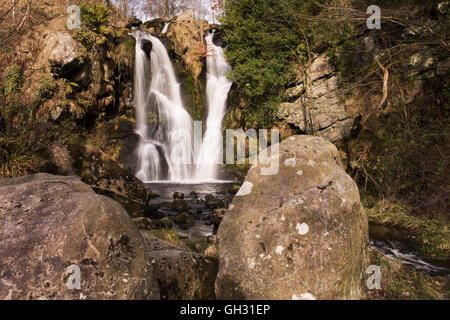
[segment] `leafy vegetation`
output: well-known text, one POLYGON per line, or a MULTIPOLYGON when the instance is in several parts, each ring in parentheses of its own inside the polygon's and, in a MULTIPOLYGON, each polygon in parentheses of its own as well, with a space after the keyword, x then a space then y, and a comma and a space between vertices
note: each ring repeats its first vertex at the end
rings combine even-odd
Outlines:
MULTIPOLYGON (((249 100, 249 104, 246 108, 245 118, 251 123, 256 122, 265 126, 271 126, 271 111, 261 111, 262 108, 271 108, 274 104, 275 98, 280 95, 289 78, 289 74, 291 70, 289 62, 294 56, 294 51, 301 36, 299 31, 289 17, 289 12, 276 0, 245 0, 241 1, 226 1, 225 12, 223 22, 226 33, 225 39, 228 45, 226 53, 228 60, 234 69, 229 76, 238 85, 239 89, 249 100)), ((303 1, 295 0, 292 5, 301 7, 303 1)))
POLYGON ((40 84, 38 89, 37 91, 35 104, 38 106, 42 104, 45 101, 52 98, 54 95, 57 89, 57 84, 55 80, 52 76, 48 75, 42 75, 40 80, 40 84))
POLYGON ((247 126, 271 127, 274 122, 275 108, 281 101, 285 88, 296 81, 296 71, 305 69, 311 61, 313 53, 317 55, 326 51, 334 63, 342 69, 343 73, 350 73, 352 57, 344 52, 355 46, 357 29, 352 21, 344 21, 338 22, 327 16, 329 0, 314 1, 310 0, 281 1, 271 0, 247 0, 243 1, 227 1, 225 8, 225 14, 223 21, 226 34, 225 39, 228 45, 226 55, 233 68, 230 77, 237 84, 240 91, 247 99, 248 103, 242 112, 247 126))
POLYGON ((0 135, 0 177, 6 178, 9 177, 15 177, 27 174, 31 166, 31 158, 25 154, 26 147, 25 143, 9 137, 3 134, 4 135, 0 135))
POLYGON ((181 239, 178 233, 172 229, 168 229, 164 228, 162 229, 158 229, 152 230, 152 234, 156 237, 163 240, 183 247, 188 248, 186 244, 181 239))
POLYGON ((3 92, 4 96, 7 100, 9 102, 17 98, 18 93, 19 93, 23 83, 22 71, 17 64, 12 64, 5 69, 2 76, 2 80, 3 92))
MULTIPOLYGON (((282 95, 287 87, 296 85, 315 55, 326 53, 339 71, 340 85, 343 89, 350 89, 357 104, 361 104, 361 122, 356 123, 352 137, 340 144, 351 157, 348 169, 366 196, 373 197, 375 203, 368 210, 371 222, 394 226, 408 231, 418 239, 420 255, 448 259, 448 230, 449 208, 448 185, 450 158, 448 154, 450 137, 448 74, 420 80, 423 85, 419 93, 414 92, 418 77, 405 74, 410 57, 426 45, 434 52, 433 59, 442 59, 449 53, 448 41, 449 13, 436 12, 436 2, 383 0, 372 2, 383 8, 382 29, 368 32, 366 25, 368 1, 331 1, 244 0, 227 2, 223 21, 228 48, 227 57, 233 68, 230 77, 237 85, 246 102, 242 112, 243 121, 247 127, 273 127, 276 107, 283 99, 282 95), (383 84, 383 72, 374 56, 389 70, 388 95, 386 102, 379 110, 373 111, 366 97, 378 95, 383 84), (405 96, 414 97, 413 101, 405 102, 405 96), (436 23, 428 23, 431 18, 436 23)), ((416 280, 424 279, 418 275, 416 280)))
POLYGON ((80 6, 82 23, 82 27, 76 32, 79 40, 88 51, 92 50, 97 48, 106 42, 107 38, 105 37, 110 33, 109 22, 109 11, 104 5, 93 3, 85 3, 80 6))

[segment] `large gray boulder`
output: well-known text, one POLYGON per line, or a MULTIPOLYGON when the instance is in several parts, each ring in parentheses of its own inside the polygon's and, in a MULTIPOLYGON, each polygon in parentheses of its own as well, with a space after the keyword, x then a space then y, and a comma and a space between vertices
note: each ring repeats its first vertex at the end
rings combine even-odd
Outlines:
POLYGON ((124 209, 116 202, 104 196, 98 195, 88 186, 75 177, 65 177, 46 174, 37 174, 18 178, 0 180, 0 299, 149 299, 160 298, 157 285, 153 278, 151 265, 146 255, 145 245, 142 237, 124 209), (74 284, 68 268, 73 265, 79 266, 81 273, 81 289, 68 289, 67 282, 74 284))
POLYGON ((218 269, 218 262, 216 258, 208 257, 204 255, 156 238, 149 231, 141 231, 146 242, 148 254, 151 258, 151 262, 154 268, 154 276, 158 283, 162 300, 196 300, 215 299, 215 295, 214 286, 218 269))
POLYGON ((368 224, 366 215, 360 202, 358 189, 355 183, 345 172, 335 146, 322 138, 309 136, 293 136, 279 144, 279 172, 268 170, 263 173, 261 164, 255 165, 249 170, 246 180, 235 197, 218 230, 219 271, 216 282, 216 295, 218 299, 357 299, 364 296, 364 276, 368 261, 368 224))

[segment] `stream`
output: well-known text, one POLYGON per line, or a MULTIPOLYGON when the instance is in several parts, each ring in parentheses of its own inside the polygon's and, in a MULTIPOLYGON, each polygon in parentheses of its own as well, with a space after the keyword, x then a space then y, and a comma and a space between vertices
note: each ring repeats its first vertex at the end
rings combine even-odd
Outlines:
MULTIPOLYGON (((184 193, 184 200, 188 203, 191 208, 188 212, 194 218, 195 224, 187 228, 174 224, 174 230, 182 237, 187 238, 208 237, 212 235, 216 232, 212 217, 214 209, 209 208, 207 202, 204 200, 207 195, 212 195, 214 198, 222 200, 226 207, 231 202, 236 191, 233 187, 239 184, 236 182, 218 181, 214 182, 196 183, 190 183, 168 182, 161 182, 145 183, 149 188, 160 196, 151 200, 150 204, 159 206, 162 203, 173 202, 173 193, 178 192, 184 193)), ((403 234, 400 231, 377 225, 370 225, 370 247, 378 251, 388 258, 400 260, 404 265, 408 265, 434 276, 438 275, 450 278, 450 261, 446 260, 422 260, 414 249, 414 240, 403 234)), ((169 208, 159 208, 159 212, 172 219, 179 213, 169 208)))
POLYGON ((401 261, 404 265, 408 265, 434 276, 444 276, 450 279, 450 260, 426 259, 421 258, 415 249, 417 240, 400 230, 376 224, 369 224, 370 247, 382 253, 382 254, 390 259, 396 259, 401 261))
MULTIPOLYGON (((207 195, 211 195, 215 198, 223 201, 226 207, 231 202, 234 196, 233 186, 241 184, 234 181, 220 181, 200 183, 192 183, 166 182, 154 182, 145 184, 153 191, 160 196, 151 200, 149 204, 158 205, 174 201, 173 194, 177 192, 183 193, 184 199, 191 208, 188 212, 195 222, 193 226, 186 228, 174 224, 174 230, 183 237, 195 238, 198 237, 207 237, 213 235, 214 231, 214 225, 212 221, 213 208, 208 207, 208 203, 204 200, 207 195)), ((159 208, 158 210, 167 217, 172 218, 179 213, 169 208, 159 208)))

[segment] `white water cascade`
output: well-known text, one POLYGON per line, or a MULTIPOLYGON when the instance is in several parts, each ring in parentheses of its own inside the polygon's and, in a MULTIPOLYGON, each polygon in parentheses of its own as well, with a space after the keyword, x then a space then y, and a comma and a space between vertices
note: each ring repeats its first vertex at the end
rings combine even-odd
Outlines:
POLYGON ((144 31, 135 31, 133 35, 136 39, 135 84, 134 100, 136 111, 136 133, 141 137, 137 152, 138 166, 136 177, 143 181, 158 181, 163 180, 178 181, 192 179, 194 170, 192 165, 194 160, 193 149, 193 121, 183 106, 180 93, 180 86, 176 79, 174 71, 166 49, 159 39, 144 31), (147 56, 149 50, 151 46, 150 56, 147 56), (142 49, 147 45, 148 50, 142 49))
POLYGON ((207 64, 207 84, 206 89, 208 108, 208 114, 206 124, 206 129, 201 147, 197 157, 197 168, 195 176, 195 180, 206 181, 217 179, 217 164, 222 163, 223 151, 223 141, 221 131, 222 123, 226 110, 226 104, 228 93, 233 83, 225 77, 231 68, 226 62, 223 49, 221 47, 214 45, 213 40, 214 32, 209 32, 205 38, 208 47, 207 64))

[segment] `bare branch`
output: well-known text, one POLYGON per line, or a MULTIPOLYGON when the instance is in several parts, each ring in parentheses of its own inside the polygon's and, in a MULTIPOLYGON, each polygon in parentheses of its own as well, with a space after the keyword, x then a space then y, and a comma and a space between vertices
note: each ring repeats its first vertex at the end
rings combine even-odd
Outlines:
POLYGON ((13 31, 10 35, 5 38, 1 40, 0 39, 0 44, 2 44, 8 41, 14 37, 22 28, 29 14, 32 2, 33 1, 29 0, 26 12, 23 18, 18 26, 15 31, 13 31))
POLYGON ((388 96, 388 87, 389 73, 388 68, 383 66, 379 60, 378 57, 375 57, 374 59, 382 70, 384 74, 383 79, 383 94, 382 99, 379 104, 377 108, 378 111, 380 111, 383 105, 386 101, 388 96))

